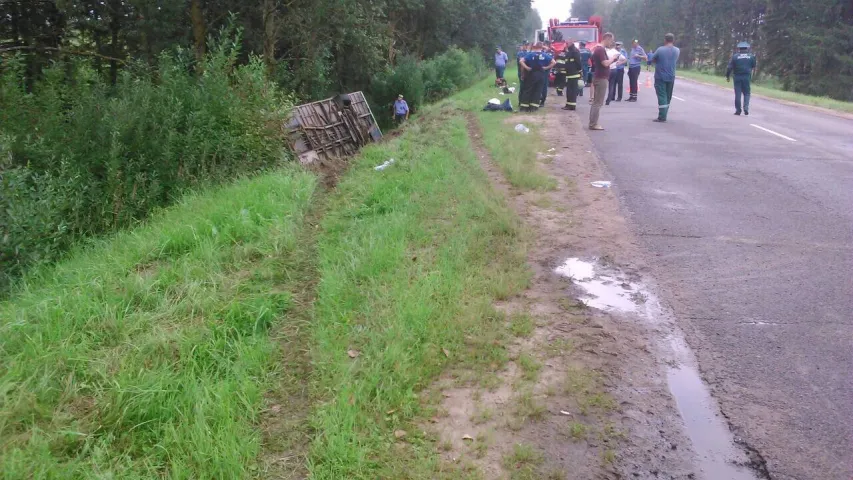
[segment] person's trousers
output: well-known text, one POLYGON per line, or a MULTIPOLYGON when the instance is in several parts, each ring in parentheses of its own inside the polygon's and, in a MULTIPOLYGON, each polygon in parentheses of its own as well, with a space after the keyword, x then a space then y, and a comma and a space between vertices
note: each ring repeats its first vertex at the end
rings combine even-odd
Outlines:
POLYGON ((542 90, 541 94, 540 105, 544 105, 547 98, 548 92, 550 72, 548 71, 544 71, 544 82, 542 85, 542 90))
POLYGON ((624 68, 617 68, 617 76, 616 80, 617 84, 616 91, 617 97, 616 95, 615 100, 621 101, 623 97, 624 89, 624 80, 625 72, 624 68))
POLYGON ((566 106, 575 111, 577 104, 577 98, 581 87, 580 80, 580 75, 579 74, 567 78, 566 99, 566 106))
POLYGON ((629 92, 630 98, 636 100, 638 93, 638 79, 640 75, 641 71, 641 66, 637 66, 629 67, 628 73, 629 81, 629 92))
POLYGON ((615 99, 616 91, 617 76, 618 74, 616 69, 611 69, 609 73, 608 87, 608 91, 606 101, 607 105, 608 104, 615 99))
POLYGON ((547 72, 540 70, 525 72, 525 77, 523 82, 520 103, 521 109, 538 109, 539 105, 542 100, 542 95, 543 87, 547 89, 547 72))
POLYGON ((588 85, 592 83, 592 74, 591 70, 584 70, 583 76, 585 85, 588 85))
POLYGON ((505 66, 495 66, 496 75, 497 76, 495 77, 500 79, 504 78, 505 66))
POLYGON ((590 107, 589 126, 592 127, 599 124, 600 111, 608 94, 608 79, 593 79, 593 87, 594 93, 592 106, 590 107))
POLYGON ((736 75, 734 78, 735 104, 736 112, 739 113, 742 111, 741 98, 741 94, 743 97, 743 110, 749 113, 749 106, 751 91, 751 83, 749 75, 740 76, 736 75))
POLYGON ((672 98, 674 86, 674 81, 667 82, 659 79, 655 79, 655 88, 658 100, 659 110, 658 119, 664 121, 667 119, 668 112, 672 98))
POLYGON ((558 96, 561 96, 567 84, 567 78, 565 72, 557 72, 555 75, 555 85, 556 91, 558 96))

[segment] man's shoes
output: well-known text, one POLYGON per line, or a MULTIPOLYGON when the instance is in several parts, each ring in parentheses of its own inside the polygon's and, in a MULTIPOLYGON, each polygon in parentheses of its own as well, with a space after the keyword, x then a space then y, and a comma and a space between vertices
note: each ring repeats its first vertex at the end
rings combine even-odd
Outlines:
POLYGON ((623 100, 621 98, 619 99, 614 100, 617 102, 621 102, 623 100))
POLYGON ((557 91, 557 96, 562 97, 563 95, 562 91, 557 91))
POLYGON ((736 111, 734 114, 734 115, 739 116, 741 115, 741 112, 740 111, 736 111))
POLYGON ((609 100, 608 99, 605 103, 606 107, 608 105, 610 105, 611 101, 609 100))
POLYGON ((597 125, 593 125, 589 126, 589 129, 593 131, 603 131, 604 129, 605 128, 600 125, 596 124, 597 125))
POLYGON ((748 116, 749 115, 749 111, 745 109, 744 111, 744 115, 748 116))
POLYGON ((540 101, 539 107, 541 108, 545 106, 545 102, 543 100, 541 103, 540 101))
POLYGON ((563 107, 562 106, 562 110, 574 110, 569 106, 567 105, 563 107))
POLYGON ((653 118, 653 122, 661 123, 665 123, 666 121, 665 119, 655 118, 654 120, 653 118))

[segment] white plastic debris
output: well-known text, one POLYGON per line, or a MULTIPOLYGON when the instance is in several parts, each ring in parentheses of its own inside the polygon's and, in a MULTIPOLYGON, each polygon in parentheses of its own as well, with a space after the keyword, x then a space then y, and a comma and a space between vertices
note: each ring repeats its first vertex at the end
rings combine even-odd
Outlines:
POLYGON ((600 188, 610 188, 612 184, 612 182, 608 181, 594 181, 590 183, 593 187, 600 188))
POLYGON ((529 133, 530 129, 523 124, 517 124, 515 127, 515 131, 521 133, 529 133))
POLYGON ((509 92, 509 93, 513 93, 517 90, 516 89, 515 87, 510 87, 508 88, 509 92))
POLYGON ((501 101, 500 100, 496 98, 493 98, 489 100, 488 103, 496 105, 500 105, 501 103, 501 101))
POLYGON ((381 171, 385 169, 391 165, 396 161, 392 158, 379 165, 375 167, 374 166, 374 170, 379 171, 381 171))

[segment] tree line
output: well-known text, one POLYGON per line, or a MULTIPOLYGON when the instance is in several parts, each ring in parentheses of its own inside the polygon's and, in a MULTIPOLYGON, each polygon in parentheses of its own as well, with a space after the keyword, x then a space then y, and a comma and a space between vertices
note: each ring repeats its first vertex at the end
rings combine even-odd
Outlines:
POLYGON ((190 49, 199 59, 204 55, 208 37, 226 24, 233 15, 244 32, 242 39, 242 54, 256 53, 262 57, 271 76, 281 85, 305 98, 317 98, 337 91, 360 89, 369 83, 376 72, 406 56, 424 59, 441 53, 451 46, 489 52, 498 44, 513 44, 524 36, 524 20, 530 12, 530 0, 260 0, 248 2, 243 0, 1 0, 0 5, 0 52, 28 52, 28 70, 31 79, 50 61, 71 56, 86 56, 92 58, 97 70, 116 82, 121 66, 132 60, 141 60, 153 65, 159 52, 177 48, 190 49))
POLYGON ((592 14, 604 15, 605 27, 624 40, 638 39, 647 47, 661 45, 664 33, 673 32, 681 51, 680 66, 707 69, 723 74, 736 44, 741 41, 748 41, 759 58, 759 74, 775 78, 786 90, 853 101, 853 2, 848 0, 574 0, 571 16, 585 18, 592 14))

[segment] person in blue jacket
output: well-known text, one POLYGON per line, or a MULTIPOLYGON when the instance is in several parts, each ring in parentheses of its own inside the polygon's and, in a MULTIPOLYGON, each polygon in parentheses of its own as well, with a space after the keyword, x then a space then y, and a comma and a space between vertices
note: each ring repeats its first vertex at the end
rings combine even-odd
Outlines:
POLYGON ((532 46, 532 51, 520 60, 520 66, 524 73, 524 77, 520 101, 520 107, 521 111, 526 112, 537 111, 542 101, 542 92, 543 88, 547 88, 548 77, 547 70, 553 67, 556 63, 551 55, 543 51, 543 45, 538 42, 532 46))
POLYGON ((757 65, 755 55, 749 52, 750 45, 746 42, 741 42, 737 44, 738 51, 732 57, 728 65, 726 75, 727 82, 731 80, 732 72, 734 76, 735 104, 735 115, 741 115, 742 110, 745 115, 749 115, 749 106, 751 90, 751 80, 757 65), (741 94, 743 97, 743 106, 741 103, 741 94))

